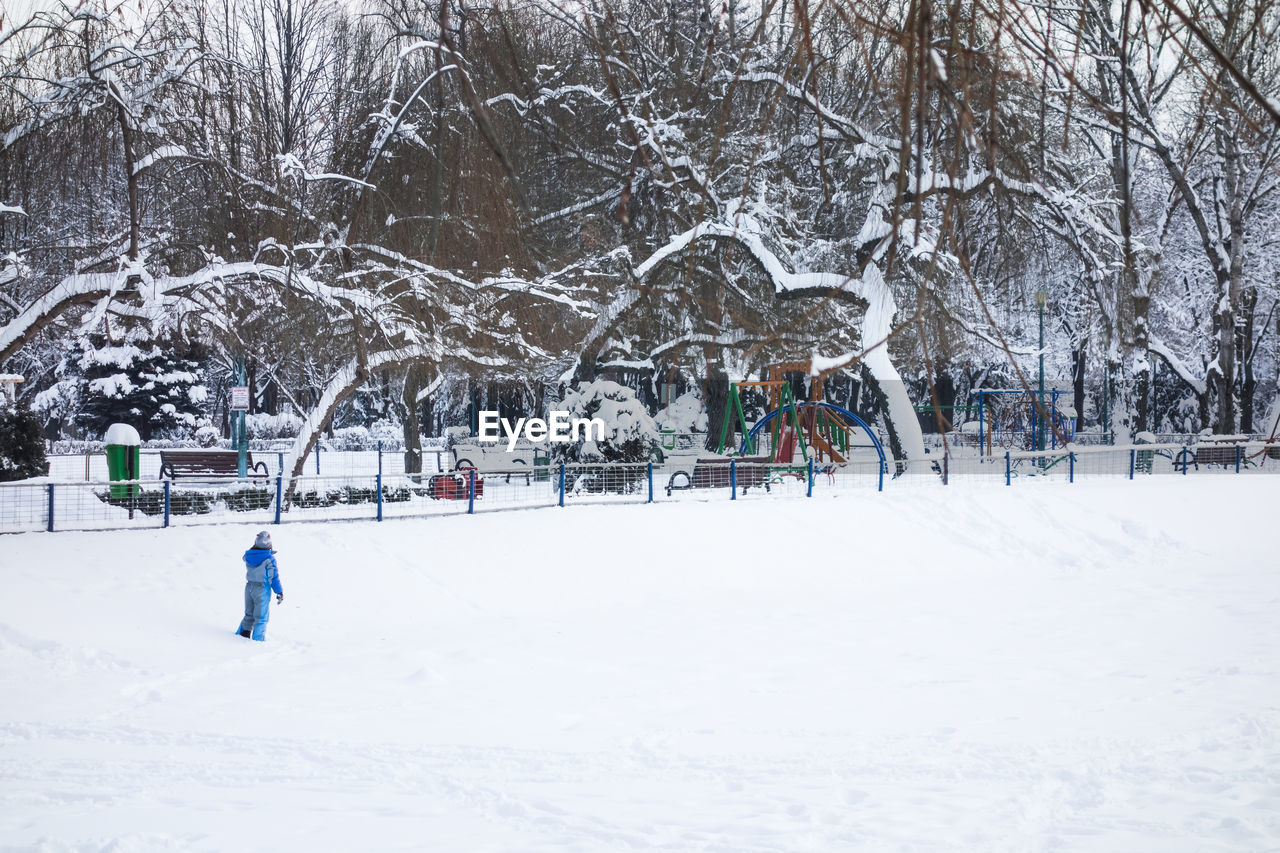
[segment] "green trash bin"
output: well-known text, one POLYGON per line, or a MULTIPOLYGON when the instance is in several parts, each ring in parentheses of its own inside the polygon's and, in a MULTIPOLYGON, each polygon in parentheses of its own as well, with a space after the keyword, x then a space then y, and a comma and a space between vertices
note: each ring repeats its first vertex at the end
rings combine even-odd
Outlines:
MULTIPOLYGON (((117 423, 110 426, 104 439, 109 478, 112 483, 140 479, 140 436, 136 429, 126 424, 117 423)), ((111 485, 109 496, 113 499, 126 499, 136 496, 141 488, 136 485, 111 485)))

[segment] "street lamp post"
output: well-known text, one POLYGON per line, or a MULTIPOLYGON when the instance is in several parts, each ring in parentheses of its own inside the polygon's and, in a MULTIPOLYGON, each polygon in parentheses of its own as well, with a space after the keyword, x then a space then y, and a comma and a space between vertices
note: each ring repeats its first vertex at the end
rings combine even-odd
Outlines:
POLYGON ((1044 338, 1044 309, 1048 296, 1047 291, 1042 287, 1035 293, 1035 299, 1038 307, 1039 323, 1039 370, 1038 393, 1037 422, 1037 450, 1043 451, 1045 447, 1045 423, 1047 414, 1044 404, 1045 395, 1044 374, 1045 357, 1044 352, 1045 343, 1044 338))

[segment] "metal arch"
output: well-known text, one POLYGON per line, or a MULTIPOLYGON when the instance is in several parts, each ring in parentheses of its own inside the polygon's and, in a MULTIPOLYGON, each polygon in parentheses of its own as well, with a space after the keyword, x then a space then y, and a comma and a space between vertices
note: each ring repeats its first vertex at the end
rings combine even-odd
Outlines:
MULTIPOLYGON (((887 460, 881 443, 873 429, 860 417, 851 411, 827 402, 807 402, 796 404, 797 411, 803 408, 815 406, 835 412, 851 421, 863 429, 873 443, 882 464, 887 460)), ((744 439, 739 451, 740 455, 747 455, 750 451, 748 446, 756 446, 758 433, 776 417, 785 411, 785 407, 769 413, 752 427, 744 439)))

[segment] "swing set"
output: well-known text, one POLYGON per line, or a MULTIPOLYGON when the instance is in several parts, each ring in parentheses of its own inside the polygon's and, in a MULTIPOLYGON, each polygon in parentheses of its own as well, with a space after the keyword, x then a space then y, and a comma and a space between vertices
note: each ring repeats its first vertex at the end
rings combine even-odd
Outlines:
POLYGON ((809 361, 776 363, 767 369, 768 379, 731 383, 716 453, 732 450, 738 432, 743 436, 737 452, 743 456, 768 455, 769 463, 779 465, 797 465, 812 461, 816 464, 833 465, 849 461, 852 451, 863 445, 854 441, 860 428, 876 452, 882 465, 885 461, 884 450, 874 430, 855 413, 821 399, 821 383, 814 383, 809 401, 797 401, 785 373, 799 371, 808 372, 809 361), (765 395, 768 413, 753 425, 747 425, 740 395, 745 391, 759 391, 765 395))

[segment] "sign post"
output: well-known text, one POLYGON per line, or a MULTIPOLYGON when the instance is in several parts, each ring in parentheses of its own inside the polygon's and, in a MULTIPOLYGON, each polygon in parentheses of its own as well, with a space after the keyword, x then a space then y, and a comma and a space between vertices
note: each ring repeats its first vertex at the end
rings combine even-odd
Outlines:
POLYGON ((243 360, 238 360, 236 378, 239 384, 231 387, 229 408, 232 418, 232 442, 238 453, 238 476, 243 480, 247 475, 247 455, 248 449, 246 415, 249 409, 250 398, 249 389, 245 384, 245 374, 243 360))

